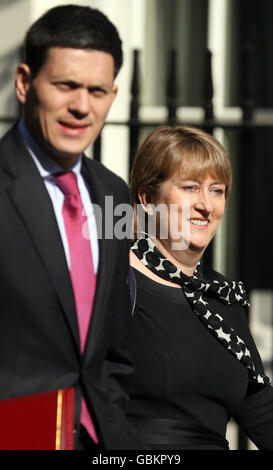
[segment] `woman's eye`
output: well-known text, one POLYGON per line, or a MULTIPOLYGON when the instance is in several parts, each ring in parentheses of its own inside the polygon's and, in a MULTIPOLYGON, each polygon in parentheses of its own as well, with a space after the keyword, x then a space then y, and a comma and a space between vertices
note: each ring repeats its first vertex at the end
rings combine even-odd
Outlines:
POLYGON ((223 195, 225 191, 224 190, 224 189, 219 188, 215 188, 212 190, 215 194, 219 195, 223 195))
POLYGON ((195 190, 198 189, 196 186, 192 185, 185 185, 187 186, 183 186, 183 189, 190 192, 195 190))

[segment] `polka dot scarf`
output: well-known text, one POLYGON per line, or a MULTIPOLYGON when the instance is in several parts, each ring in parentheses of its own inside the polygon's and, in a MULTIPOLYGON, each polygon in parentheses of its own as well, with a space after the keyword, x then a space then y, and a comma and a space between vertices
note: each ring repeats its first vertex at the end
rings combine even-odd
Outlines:
POLYGON ((250 380, 265 385, 270 384, 270 379, 263 372, 259 373, 256 369, 251 357, 250 353, 244 342, 214 309, 212 305, 204 299, 203 295, 208 291, 216 298, 223 303, 227 305, 238 303, 243 307, 250 307, 242 282, 230 281, 219 275, 219 280, 206 280, 201 277, 201 267, 199 263, 192 277, 186 275, 161 254, 150 238, 141 238, 136 241, 131 249, 143 264, 157 275, 166 280, 181 285, 186 297, 195 313, 206 326, 209 330, 228 350, 232 354, 247 367, 250 380))

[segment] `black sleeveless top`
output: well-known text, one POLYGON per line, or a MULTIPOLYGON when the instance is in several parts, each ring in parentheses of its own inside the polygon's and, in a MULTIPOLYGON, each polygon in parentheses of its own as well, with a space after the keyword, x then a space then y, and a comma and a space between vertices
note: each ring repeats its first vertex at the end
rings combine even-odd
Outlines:
MULTIPOLYGON (((270 411, 264 437, 259 434, 261 448, 273 449, 273 391, 270 385, 260 390, 256 388, 250 391, 247 369, 226 350, 193 312, 181 288, 170 287, 154 281, 138 271, 134 270, 137 286, 137 294, 130 345, 133 349, 135 364, 135 370, 129 382, 130 398, 126 410, 127 415, 138 431, 146 449, 199 449, 220 450, 228 449, 228 444, 225 439, 227 422, 232 416, 243 424, 252 417, 249 408, 250 397, 255 406, 262 406, 265 400, 270 411)), ((227 306, 218 302, 221 315, 240 333, 250 349, 254 359, 259 363, 260 358, 250 333, 243 309, 238 305, 227 306)), ((253 431, 250 437, 255 438, 255 421, 253 431)), ((208 299, 209 303, 218 301, 214 299, 208 299)))

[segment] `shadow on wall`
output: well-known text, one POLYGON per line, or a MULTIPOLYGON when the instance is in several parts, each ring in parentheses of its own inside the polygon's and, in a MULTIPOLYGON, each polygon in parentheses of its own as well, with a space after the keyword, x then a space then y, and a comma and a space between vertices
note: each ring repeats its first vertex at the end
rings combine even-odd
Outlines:
POLYGON ((13 4, 19 3, 22 0, 1 0, 1 8, 3 8, 7 6, 9 7, 13 4))
POLYGON ((14 75, 17 64, 20 62, 22 54, 20 45, 0 56, 0 94, 1 98, 0 109, 0 116, 17 117, 18 113, 18 104, 15 96, 14 85, 14 81, 15 77, 14 75))
POLYGON ((29 23, 30 1, 28 0, 0 0, 0 86, 0 117, 6 117, 13 118, 18 116, 18 105, 14 90, 14 76, 16 67, 21 60, 21 46, 23 37, 29 23))

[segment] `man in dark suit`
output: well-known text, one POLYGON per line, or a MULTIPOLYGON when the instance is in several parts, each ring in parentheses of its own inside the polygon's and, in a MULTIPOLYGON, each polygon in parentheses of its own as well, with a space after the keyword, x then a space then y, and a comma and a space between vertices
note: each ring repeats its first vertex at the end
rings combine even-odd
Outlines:
POLYGON ((24 45, 25 57, 16 72, 16 94, 22 106, 22 118, 2 139, 0 145, 0 216, 1 220, 0 243, 0 360, 1 366, 0 399, 4 399, 54 390, 75 387, 75 445, 77 449, 90 448, 123 449, 138 448, 137 440, 122 411, 126 398, 123 381, 133 369, 126 342, 130 323, 130 303, 126 281, 128 270, 128 239, 103 238, 105 222, 105 201, 111 199, 114 209, 120 203, 129 203, 129 192, 126 184, 100 164, 84 156, 83 152, 98 136, 117 92, 114 80, 122 64, 121 41, 115 28, 101 12, 87 7, 67 5, 51 9, 32 25, 26 36, 24 45), (101 218, 90 210, 91 202, 101 208, 101 218), (85 236, 79 231, 85 226, 85 236), (102 240, 97 236, 102 230, 102 240))

